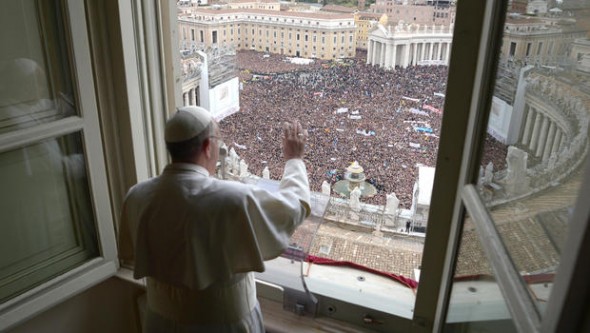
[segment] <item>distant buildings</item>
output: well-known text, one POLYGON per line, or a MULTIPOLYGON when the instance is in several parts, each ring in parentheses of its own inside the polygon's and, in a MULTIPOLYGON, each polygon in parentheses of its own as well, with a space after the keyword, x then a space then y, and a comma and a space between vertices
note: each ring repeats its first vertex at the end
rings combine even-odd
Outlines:
POLYGON ((394 22, 396 23, 402 21, 408 24, 413 23, 422 25, 426 24, 430 25, 434 24, 447 26, 455 22, 455 6, 447 3, 434 5, 418 4, 405 4, 402 2, 394 0, 377 0, 375 4, 370 5, 369 11, 378 14, 386 14, 390 22, 394 22))
POLYGON ((576 66, 577 70, 590 74, 590 39, 576 39, 572 44, 572 49, 570 53, 570 59, 576 66))
POLYGON ((523 138, 520 143, 533 155, 547 161, 551 154, 556 151, 561 134, 570 132, 565 128, 555 127, 551 119, 556 119, 555 112, 550 111, 547 103, 531 103, 525 79, 539 68, 551 69, 560 68, 560 71, 582 71, 590 65, 590 54, 585 37, 588 31, 578 25, 577 21, 570 16, 564 17, 555 14, 541 15, 534 17, 512 13, 506 19, 495 92, 487 131, 499 141, 508 144, 519 144, 518 139, 523 138), (555 147, 541 147, 536 141, 543 141, 545 137, 549 137, 547 145, 555 144, 555 147))
POLYGON ((524 64, 541 65, 554 65, 567 61, 567 51, 570 46, 575 40, 586 36, 588 30, 577 27, 575 20, 571 19, 534 17, 519 15, 509 15, 506 20, 504 32, 503 42, 501 50, 501 59, 508 61, 512 61, 524 64))
POLYGON ((364 12, 357 12, 354 16, 355 23, 356 29, 356 49, 367 49, 369 34, 376 26, 379 20, 383 14, 372 13, 364 12))
MULTIPOLYGON (((229 46, 239 50, 253 50, 297 57, 332 59, 354 57, 356 45, 355 35, 356 29, 353 13, 342 14, 323 12, 301 12, 276 10, 276 6, 274 10, 245 8, 233 9, 194 8, 179 16, 179 43, 182 49, 191 50, 222 46, 229 46)), ((238 6, 235 2, 232 6, 238 6)))

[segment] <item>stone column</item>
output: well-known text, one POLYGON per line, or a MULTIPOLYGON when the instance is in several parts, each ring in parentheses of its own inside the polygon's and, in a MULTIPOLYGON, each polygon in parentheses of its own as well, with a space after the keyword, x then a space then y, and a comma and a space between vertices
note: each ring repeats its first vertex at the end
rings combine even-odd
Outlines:
POLYGON ((529 142, 531 138, 530 138, 533 120, 532 121, 533 115, 533 109, 528 105, 525 106, 527 113, 523 134, 522 132, 522 134, 521 143, 526 146, 529 142))
POLYGON ((404 68, 408 67, 410 63, 410 44, 408 43, 404 45, 405 52, 404 53, 404 59, 405 57, 403 64, 404 62, 404 68))
POLYGON ((559 146, 558 150, 562 151, 563 150, 564 150, 568 140, 567 134, 562 132, 562 134, 560 138, 559 146))
POLYGON ((549 118, 545 116, 544 115, 541 130, 539 134, 539 138, 535 153, 535 156, 540 157, 543 151, 547 137, 548 131, 549 122, 549 118))
POLYGON ((533 126, 533 130, 529 147, 532 153, 535 149, 537 145, 539 134, 541 127, 541 122, 543 115, 539 112, 535 112, 535 121, 533 126))
POLYGON ((445 62, 447 66, 450 64, 450 59, 451 43, 446 43, 446 51, 445 62))
POLYGON ((423 61, 424 60, 425 52, 425 45, 427 44, 423 42, 422 44, 421 42, 420 61, 423 61))
POLYGON ((438 47, 437 52, 437 56, 436 60, 443 60, 441 59, 442 51, 442 43, 437 43, 438 47))
POLYGON ((371 60, 372 62, 371 56, 372 58, 372 45, 373 41, 371 40, 369 40, 367 44, 367 58, 366 63, 367 65, 371 64, 372 66, 371 60))
POLYGON ((434 43, 430 42, 432 43, 429 43, 430 47, 429 48, 429 52, 428 59, 429 61, 433 60, 433 49, 434 43))
POLYGON ((413 48, 413 52, 412 65, 417 65, 417 48, 418 44, 416 43, 414 43, 412 44, 413 48))
POLYGON ((392 45, 388 44, 386 44, 385 57, 385 64, 384 68, 387 69, 392 68, 392 60, 391 53, 392 45))
POLYGON ((385 68, 386 64, 385 58, 386 56, 386 50, 388 46, 388 44, 387 43, 383 43, 380 52, 380 60, 379 62, 381 66, 385 68))
POLYGON ((392 69, 396 70, 395 69, 395 68, 397 61, 397 45, 395 43, 391 46, 393 47, 392 58, 393 60, 392 65, 392 69))
POLYGON ((551 154, 556 153, 558 152, 559 146, 560 141, 562 136, 562 133, 560 129, 557 129, 554 136, 553 143, 551 150, 551 154))
POLYGON ((376 41, 374 41, 372 56, 372 65, 378 65, 377 60, 377 56, 379 52, 380 47, 380 43, 379 43, 376 41))
POLYGON ((544 161, 550 157, 553 141, 555 134, 556 127, 554 122, 552 121, 551 120, 549 127, 548 134, 545 146, 543 149, 543 155, 542 160, 544 161))
POLYGON ((186 92, 184 93, 183 94, 183 106, 185 106, 189 105, 188 94, 190 93, 186 92))

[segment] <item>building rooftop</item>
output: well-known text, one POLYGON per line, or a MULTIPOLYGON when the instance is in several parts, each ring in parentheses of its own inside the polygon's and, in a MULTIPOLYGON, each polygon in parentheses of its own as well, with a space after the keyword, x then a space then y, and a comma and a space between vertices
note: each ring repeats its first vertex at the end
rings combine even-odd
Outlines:
POLYGON ((192 12, 196 15, 216 15, 239 14, 251 14, 280 16, 302 18, 325 19, 351 19, 353 18, 352 14, 346 14, 327 12, 306 12, 284 11, 274 11, 258 9, 218 9, 200 8, 192 12))
POLYGON ((233 3, 231 4, 239 3, 243 4, 244 3, 275 3, 279 4, 280 2, 276 0, 233 0, 226 3, 233 3))
POLYGON ((338 5, 326 5, 321 8, 321 11, 331 12, 346 13, 353 13, 357 11, 357 9, 355 8, 338 5))

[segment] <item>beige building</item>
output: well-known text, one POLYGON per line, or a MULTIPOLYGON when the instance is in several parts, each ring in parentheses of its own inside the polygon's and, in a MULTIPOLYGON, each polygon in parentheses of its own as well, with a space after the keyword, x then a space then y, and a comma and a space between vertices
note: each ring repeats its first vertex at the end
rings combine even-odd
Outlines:
POLYGON ((566 61, 567 50, 575 39, 584 38, 587 31, 576 26, 575 21, 570 21, 551 19, 545 19, 514 15, 506 19, 502 48, 501 49, 501 58, 510 61, 520 62, 524 64, 554 65, 566 61))
POLYGON ((353 14, 319 13, 262 10, 258 9, 211 9, 199 8, 190 15, 185 15, 178 18, 179 26, 179 39, 181 49, 202 49, 213 46, 230 46, 238 50, 253 50, 297 57, 328 59, 354 57, 356 44, 355 35, 356 31, 353 14))
POLYGON ((512 0, 510 7, 510 11, 512 12, 535 15, 540 14, 547 13, 549 4, 547 0, 512 0))
POLYGON ((584 39, 576 39, 572 45, 572 48, 570 53, 570 57, 571 61, 575 64, 578 70, 583 72, 590 73, 590 40, 586 38, 584 39))
POLYGON ((281 8, 281 3, 275 0, 260 0, 256 1, 248 0, 235 0, 228 3, 227 6, 230 9, 251 9, 270 10, 279 11, 281 8))
POLYGON ((367 49, 369 33, 371 31, 375 28, 380 18, 383 14, 370 13, 366 12, 360 12, 356 13, 354 17, 356 29, 356 49, 367 49))
POLYGON ((397 22, 404 21, 405 23, 430 24, 442 25, 447 26, 455 22, 455 6, 449 6, 415 5, 404 5, 394 0, 377 0, 375 4, 370 5, 370 12, 387 15, 390 22, 397 22))

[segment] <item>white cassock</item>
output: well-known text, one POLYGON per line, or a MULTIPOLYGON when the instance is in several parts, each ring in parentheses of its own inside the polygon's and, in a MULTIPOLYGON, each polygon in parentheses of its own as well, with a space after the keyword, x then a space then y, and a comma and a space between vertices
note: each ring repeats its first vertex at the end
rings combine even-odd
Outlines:
POLYGON ((148 308, 146 324, 147 332, 171 331, 180 332, 264 332, 260 310, 257 301, 253 272, 264 272, 264 261, 278 257, 288 246, 290 237, 295 229, 310 213, 310 192, 305 164, 300 158, 286 161, 284 174, 276 193, 255 186, 212 178, 204 168, 193 164, 175 163, 167 166, 162 175, 140 183, 131 188, 126 197, 122 214, 119 241, 120 259, 134 264, 134 278, 147 277, 147 290, 148 308))

